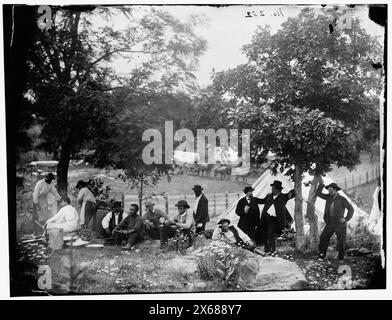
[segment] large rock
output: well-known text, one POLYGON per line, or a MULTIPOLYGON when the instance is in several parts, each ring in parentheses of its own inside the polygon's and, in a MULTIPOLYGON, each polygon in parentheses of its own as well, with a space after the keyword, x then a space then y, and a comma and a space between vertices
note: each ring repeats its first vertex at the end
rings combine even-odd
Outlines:
POLYGON ((295 263, 279 258, 254 256, 241 263, 238 268, 239 275, 238 284, 241 289, 253 291, 300 290, 306 289, 309 286, 301 269, 295 263))
POLYGON ((165 269, 169 271, 180 272, 178 273, 186 274, 194 276, 197 271, 197 264, 194 258, 193 257, 185 256, 180 256, 175 258, 174 258, 167 261, 165 265, 165 269))

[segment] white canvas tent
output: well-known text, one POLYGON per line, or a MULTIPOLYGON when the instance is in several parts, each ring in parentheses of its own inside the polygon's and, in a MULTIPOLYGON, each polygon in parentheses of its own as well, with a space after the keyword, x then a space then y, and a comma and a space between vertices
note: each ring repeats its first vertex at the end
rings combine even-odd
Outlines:
MULTIPOLYGON (((252 186, 255 189, 253 193, 254 197, 264 198, 267 194, 271 192, 271 185, 275 179, 282 182, 283 190, 282 192, 286 193, 295 187, 293 183, 289 178, 281 173, 277 173, 277 175, 273 175, 270 170, 266 170, 252 186)), ((354 208, 354 213, 353 218, 349 221, 348 226, 350 228, 355 228, 361 220, 365 225, 367 222, 368 214, 356 206, 354 202, 342 191, 338 193, 347 198, 354 208)), ((235 225, 238 223, 239 217, 235 212, 236 207, 238 200, 229 206, 219 218, 228 218, 235 225)), ((310 183, 309 186, 304 185, 313 179, 308 173, 303 180, 302 190, 303 200, 303 213, 306 214, 307 201, 310 188, 310 183)), ((317 198, 315 205, 315 210, 320 222, 323 222, 323 217, 325 204, 325 200, 317 198)), ((291 216, 294 218, 294 208, 295 204, 294 199, 288 201, 286 206, 291 216)), ((327 186, 334 181, 327 176, 322 178, 327 186)), ((309 226, 305 221, 305 232, 309 231, 309 226)), ((262 212, 263 206, 259 204, 260 212, 262 212)))

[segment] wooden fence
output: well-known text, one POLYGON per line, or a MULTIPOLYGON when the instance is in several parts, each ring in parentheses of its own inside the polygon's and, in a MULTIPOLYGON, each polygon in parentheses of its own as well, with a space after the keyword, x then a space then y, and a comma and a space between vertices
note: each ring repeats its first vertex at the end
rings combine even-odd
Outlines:
MULTIPOLYGON (((375 167, 369 170, 351 175, 349 178, 336 179, 336 183, 345 191, 349 191, 355 187, 371 182, 380 178, 380 167, 375 167)), ((228 207, 231 204, 240 197, 243 193, 220 193, 218 194, 205 194, 209 202, 209 213, 210 219, 223 213, 228 207)), ((155 196, 153 198, 156 204, 155 208, 158 208, 172 216, 176 215, 178 211, 175 205, 179 200, 186 200, 193 209, 195 198, 195 194, 189 195, 169 195, 165 197, 161 195, 155 196)), ((125 195, 123 201, 125 210, 128 210, 130 204, 133 203, 140 204, 137 195, 125 195)), ((144 207, 140 209, 142 214, 146 211, 144 207)))
POLYGON ((359 173, 353 174, 349 177, 345 177, 340 179, 336 179, 336 183, 344 190, 349 190, 353 189, 353 188, 367 183, 380 179, 380 166, 379 168, 378 166, 373 168, 359 173))

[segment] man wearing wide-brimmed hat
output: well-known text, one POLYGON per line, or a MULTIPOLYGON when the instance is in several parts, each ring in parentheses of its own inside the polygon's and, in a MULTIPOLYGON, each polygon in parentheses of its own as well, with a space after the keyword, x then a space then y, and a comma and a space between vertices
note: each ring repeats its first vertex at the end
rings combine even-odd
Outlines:
POLYGON ((260 227, 262 228, 264 245, 264 252, 273 256, 276 256, 275 236, 281 234, 286 225, 286 213, 287 211, 286 206, 287 202, 295 196, 295 192, 296 191, 292 190, 287 193, 282 193, 283 187, 281 181, 275 180, 271 185, 271 192, 260 202, 264 205, 261 217, 261 223, 260 227))
POLYGON ((146 233, 151 239, 155 240, 160 239, 160 233, 159 229, 160 225, 164 224, 164 222, 169 220, 169 216, 161 210, 156 208, 154 208, 155 204, 152 200, 147 200, 145 204, 146 209, 146 213, 142 217, 144 222, 146 233))
POLYGON ((325 200, 326 200, 324 215, 324 221, 326 225, 320 236, 319 251, 319 259, 325 259, 326 254, 331 236, 335 233, 337 237, 338 257, 339 261, 344 259, 347 228, 347 222, 352 218, 354 211, 353 207, 346 198, 342 196, 338 193, 341 189, 336 183, 332 183, 324 187, 328 190, 329 194, 322 193, 324 186, 324 182, 321 178, 321 182, 317 190, 317 196, 325 200), (347 214, 345 218, 345 211, 347 208, 347 214))
POLYGON ((189 238, 189 244, 192 240, 192 233, 194 232, 195 226, 193 215, 192 213, 188 212, 188 210, 190 207, 186 200, 181 200, 175 205, 178 209, 178 215, 171 219, 165 222, 165 223, 160 229, 161 250, 166 247, 168 239, 173 237, 179 232, 189 238))
POLYGON ((192 189, 194 192, 196 197, 195 202, 193 209, 193 215, 195 222, 196 229, 196 233, 203 232, 204 232, 206 223, 209 221, 208 208, 208 200, 204 193, 202 192, 203 188, 199 185, 195 185, 192 189))
POLYGON ((235 226, 230 224, 232 222, 226 218, 222 218, 218 223, 218 227, 214 231, 212 236, 212 240, 220 240, 233 245, 237 245, 249 247, 254 247, 254 242, 239 228, 235 226))
POLYGON ((258 205, 262 203, 262 199, 256 198, 258 197, 253 197, 253 193, 254 189, 250 186, 246 186, 244 189, 245 196, 238 201, 237 206, 235 212, 240 218, 238 223, 238 227, 254 241, 256 240, 255 237, 256 229, 260 223, 260 211, 258 205))

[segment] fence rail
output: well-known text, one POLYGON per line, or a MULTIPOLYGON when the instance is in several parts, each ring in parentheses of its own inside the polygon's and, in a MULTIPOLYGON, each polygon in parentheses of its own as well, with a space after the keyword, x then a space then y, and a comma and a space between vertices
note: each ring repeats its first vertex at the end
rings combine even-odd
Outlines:
POLYGON ((380 166, 379 168, 378 166, 373 168, 359 173, 353 174, 349 177, 339 178, 334 181, 345 190, 350 190, 356 187, 376 180, 380 179, 380 166))
MULTIPOLYGON (((240 197, 243 193, 221 193, 219 194, 205 194, 209 202, 208 206, 209 208, 209 214, 210 218, 219 215, 225 211, 231 203, 232 203, 240 197)), ((166 212, 169 216, 173 216, 178 213, 177 209, 174 205, 180 200, 186 200, 192 209, 195 202, 195 195, 169 195, 165 197, 161 195, 153 197, 156 204, 156 208, 158 208, 166 212)), ((124 195, 124 206, 126 210, 131 203, 139 203, 137 195, 124 195)), ((142 208, 142 212, 144 212, 144 208, 142 208)))

